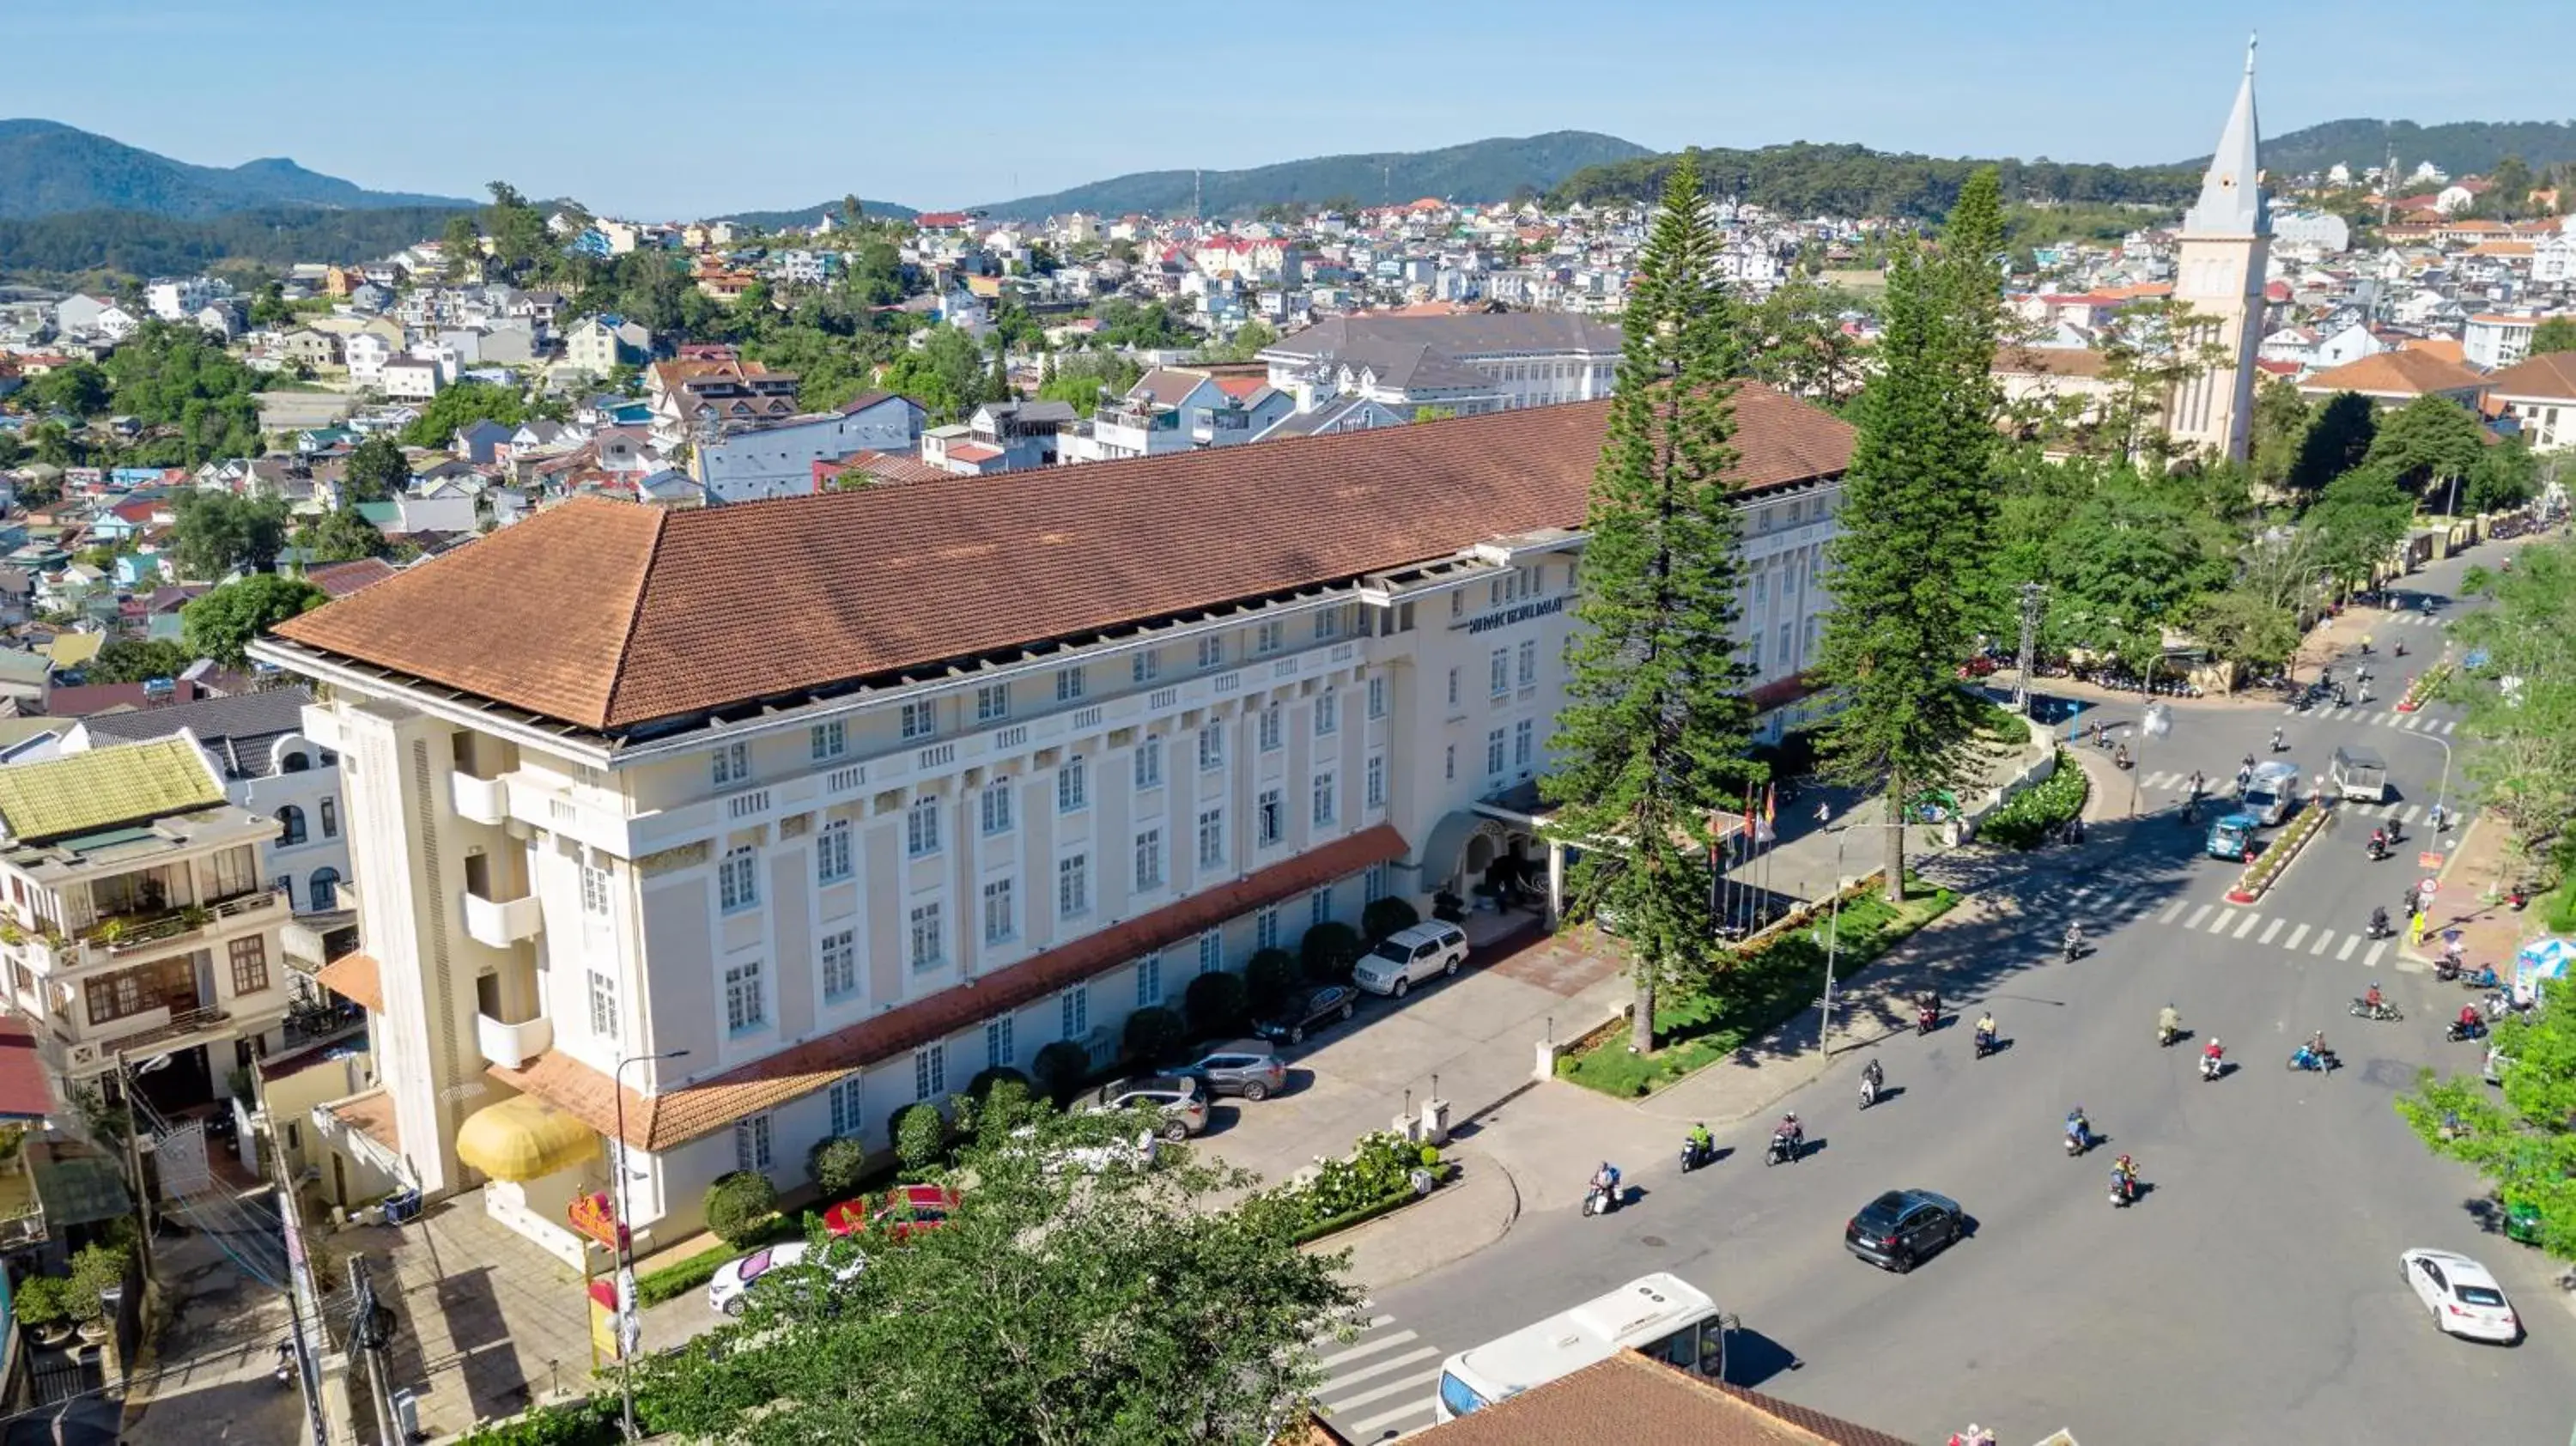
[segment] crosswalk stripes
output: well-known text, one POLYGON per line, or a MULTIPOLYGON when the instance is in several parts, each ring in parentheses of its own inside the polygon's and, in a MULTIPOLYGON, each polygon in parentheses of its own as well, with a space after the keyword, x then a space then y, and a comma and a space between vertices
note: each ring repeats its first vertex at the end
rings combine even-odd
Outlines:
POLYGON ((2358 703, 2347 706, 2324 706, 2304 711, 2294 706, 2283 706, 2282 717, 2304 717, 2361 723, 2367 726, 2382 726, 2428 734, 2450 735, 2456 730, 2457 719, 2431 719, 2420 712, 2400 712, 2392 708, 2380 708, 2371 703, 2358 703))
POLYGON ((1382 1434, 1408 1432, 1432 1425, 1434 1390, 1444 1352, 1439 1346, 1422 1341, 1415 1331, 1399 1327, 1392 1316, 1375 1313, 1361 1323, 1357 1339, 1330 1350, 1315 1363, 1325 1378, 1314 1399, 1336 1430, 1350 1440, 1378 1440, 1382 1434))
MULTIPOLYGON (((2249 943, 2288 954, 2375 969, 2390 961, 2390 942, 2265 912, 2184 898, 2145 907, 2153 909, 2152 921, 2157 926, 2249 943)), ((2116 886, 2105 889, 2089 883, 2081 887, 2049 892, 2036 902, 2041 909, 2060 911, 2078 907, 2091 915, 2120 916, 2129 890, 2116 886)), ((2395 967, 2417 973, 2421 966, 2399 961, 2395 967)))

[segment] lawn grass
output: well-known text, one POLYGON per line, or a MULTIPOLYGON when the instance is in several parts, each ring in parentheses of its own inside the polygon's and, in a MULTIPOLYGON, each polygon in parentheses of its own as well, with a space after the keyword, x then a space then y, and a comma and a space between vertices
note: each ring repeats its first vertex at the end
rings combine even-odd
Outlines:
MULTIPOLYGON (((1589 1048, 1558 1061, 1559 1077, 1622 1099, 1643 1096, 1724 1058, 1816 1003, 1823 993, 1829 923, 1821 919, 1809 926, 1777 935, 1753 952, 1731 957, 1731 967, 1708 987, 1667 987, 1659 994, 1656 1016, 1661 1046, 1651 1058, 1630 1053, 1628 1027, 1617 1027, 1589 1048)), ((1911 881, 1903 906, 1891 905, 1875 890, 1846 899, 1840 912, 1835 972, 1841 982, 1959 901, 1955 892, 1911 881)))

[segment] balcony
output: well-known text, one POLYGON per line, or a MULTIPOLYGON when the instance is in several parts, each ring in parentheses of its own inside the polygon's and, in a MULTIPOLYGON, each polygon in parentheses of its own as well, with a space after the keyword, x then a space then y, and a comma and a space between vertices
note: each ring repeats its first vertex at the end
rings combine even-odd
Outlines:
POLYGON ((518 942, 533 938, 539 931, 542 921, 540 904, 534 895, 497 902, 469 892, 463 896, 466 931, 471 938, 489 947, 506 949, 518 942))
POLYGON ((482 778, 460 771, 451 774, 451 794, 454 811, 461 817, 474 822, 497 826, 505 823, 509 814, 509 786, 505 778, 482 778))
POLYGON ((113 1022, 115 1028, 132 1029, 138 1022, 144 1027, 102 1041, 96 1046, 99 1058, 112 1060, 119 1051, 133 1052, 162 1047, 176 1048, 183 1044, 197 1042, 193 1037, 210 1033, 229 1033, 231 1018, 229 1012, 215 1006, 171 1010, 153 1010, 113 1022))
POLYGON ((514 1069, 521 1067, 552 1046, 551 1018, 542 1015, 520 1023, 506 1023, 488 1015, 478 1014, 476 1023, 479 1048, 483 1058, 492 1065, 514 1069))

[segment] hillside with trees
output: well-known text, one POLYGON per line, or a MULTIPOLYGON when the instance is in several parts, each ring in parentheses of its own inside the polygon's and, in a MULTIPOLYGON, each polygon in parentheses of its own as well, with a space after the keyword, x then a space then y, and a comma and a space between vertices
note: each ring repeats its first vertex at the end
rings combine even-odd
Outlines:
POLYGON ((297 261, 352 262, 378 257, 438 234, 453 209, 416 207, 340 210, 300 206, 272 206, 201 219, 175 218, 131 210, 95 210, 0 221, 0 275, 61 279, 103 269, 139 277, 203 273, 228 263, 248 263, 275 269, 297 261))
MULTIPOLYGON (((2462 121, 2425 126, 2411 121, 2355 118, 2327 122, 2264 140, 2260 155, 2265 168, 2275 174, 2321 173, 2341 161, 2357 175, 2366 167, 2383 165, 2392 151, 2406 171, 2427 160, 2454 177, 2487 173, 2508 156, 2516 156, 2535 169, 2576 162, 2576 122, 2506 122, 2462 121)), ((2194 169, 2206 165, 2204 157, 2176 165, 2194 169)))
POLYGON ((1129 174, 1049 194, 997 202, 978 208, 996 217, 1036 219, 1078 211, 1108 215, 1142 212, 1188 214, 1195 202, 1208 215, 1248 215, 1268 205, 1295 204, 1341 208, 1400 203, 1428 196, 1467 202, 1491 202, 1539 194, 1584 168, 1649 155, 1648 149, 1618 138, 1593 132, 1561 131, 1531 137, 1487 139, 1429 151, 1334 155, 1236 170, 1167 170, 1129 174))
MULTIPOLYGON (((2089 206, 2137 206, 2163 212, 2182 205, 2197 193, 2202 171, 2195 167, 2124 167, 2050 161, 1954 159, 1877 151, 1860 145, 1799 142, 1756 149, 1713 149, 1696 151, 1711 194, 1734 197, 1779 213, 1797 216, 1890 217, 1930 221, 1946 214, 1969 177, 1982 167, 1995 166, 2006 202, 2089 206)), ((1647 155, 1585 168, 1566 177, 1549 195, 1555 204, 1643 204, 1659 194, 1675 158, 1670 155, 1647 155)))
POLYGON ((466 206, 471 202, 427 195, 370 191, 349 181, 314 173, 285 158, 259 159, 226 169, 184 163, 86 131, 43 119, 0 120, 0 218, 25 218, 77 212, 120 211, 167 217, 201 218, 280 205, 357 209, 466 206))

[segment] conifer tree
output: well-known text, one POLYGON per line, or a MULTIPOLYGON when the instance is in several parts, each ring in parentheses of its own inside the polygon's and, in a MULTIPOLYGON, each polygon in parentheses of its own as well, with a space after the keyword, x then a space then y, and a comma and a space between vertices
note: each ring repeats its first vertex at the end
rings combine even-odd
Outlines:
POLYGON ((1738 536, 1729 496, 1737 319, 1721 285, 1719 239, 1708 216, 1695 157, 1686 154, 1672 170, 1623 321, 1624 351, 1590 503, 1566 708, 1559 714, 1555 771, 1542 781, 1561 838, 1584 849, 1570 880, 1576 909, 1617 918, 1637 994, 1631 1047, 1651 1053, 1658 986, 1711 958, 1708 863, 1713 817, 1742 807, 1749 710, 1737 640, 1738 536))
MULTIPOLYGON (((1842 780, 1878 786, 1892 824, 1911 796, 1930 788, 1961 790, 1978 782, 1993 746, 1980 730, 1981 705, 1958 684, 1958 670, 1974 648, 1977 593, 1996 544, 1997 390, 1990 374, 2002 308, 1995 260, 2004 248, 1998 178, 1991 168, 1979 171, 1964 188, 1936 247, 1902 254, 1890 271, 1884 334, 1876 351, 1883 368, 1859 401, 1858 437, 1843 487, 1839 534, 1830 551, 1834 608, 1827 617, 1815 672, 1839 695, 1822 739, 1828 773, 1842 780)), ((1904 829, 1884 828, 1887 897, 1904 897, 1904 829)))

